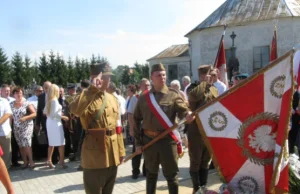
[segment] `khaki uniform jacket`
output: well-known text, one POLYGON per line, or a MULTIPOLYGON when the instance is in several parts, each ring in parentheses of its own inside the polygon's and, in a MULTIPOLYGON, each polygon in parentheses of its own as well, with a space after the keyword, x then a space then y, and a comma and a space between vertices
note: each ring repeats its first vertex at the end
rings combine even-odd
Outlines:
MULTIPOLYGON (((189 87, 187 92, 188 94, 189 105, 192 111, 195 111, 206 103, 212 100, 218 96, 218 92, 217 88, 216 88, 207 82, 204 81, 197 85, 192 85, 189 87)), ((195 120, 189 125, 188 132, 194 135, 200 135, 200 132, 196 123, 196 120, 195 120)))
MULTIPOLYGON (((177 115, 180 119, 186 116, 189 109, 183 99, 179 92, 173 89, 169 88, 165 85, 161 91, 155 91, 153 87, 149 92, 154 94, 154 96, 158 104, 168 117, 172 123, 175 123, 175 119, 177 115)), ((135 142, 137 146, 142 146, 141 132, 141 128, 149 130, 158 131, 165 130, 156 117, 151 111, 148 105, 147 100, 144 94, 139 97, 134 113, 134 118, 136 126, 134 130, 134 134, 135 142), (141 125, 141 121, 143 121, 142 123, 141 125)))
MULTIPOLYGON (((107 128, 105 129, 115 130, 118 118, 119 118, 119 109, 117 99, 112 95, 108 93, 100 91, 99 89, 91 85, 87 90, 83 91, 83 93, 74 100, 70 105, 70 112, 80 117, 83 129, 100 128, 107 128), (104 95, 106 96, 106 105, 103 112, 98 120, 91 126, 92 121, 95 116, 103 103, 104 95)), ((85 169, 92 169, 107 168, 112 166, 116 166, 120 164, 120 157, 125 156, 125 150, 124 145, 123 138, 122 134, 115 134, 111 136, 105 136, 105 144, 99 139, 94 135, 92 135, 87 129, 87 134, 83 142, 81 155, 82 159, 82 167, 85 169), (104 152, 100 145, 105 145, 105 150, 104 152)))

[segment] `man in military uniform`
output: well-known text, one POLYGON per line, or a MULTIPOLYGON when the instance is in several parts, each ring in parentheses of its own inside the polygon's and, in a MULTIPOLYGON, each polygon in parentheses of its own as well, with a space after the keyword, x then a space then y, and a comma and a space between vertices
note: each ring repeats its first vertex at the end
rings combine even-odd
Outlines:
MULTIPOLYGON (((189 110, 180 93, 175 90, 168 88, 165 83, 166 81, 166 74, 164 66, 161 64, 156 64, 152 66, 151 74, 151 78, 153 85, 152 89, 147 93, 141 95, 137 103, 134 113, 134 123, 135 121, 134 135, 137 154, 142 152, 142 146, 148 143, 165 130, 167 129, 161 122, 159 118, 160 116, 164 115, 166 120, 167 120, 173 125, 175 121, 176 113, 181 119, 186 116, 188 121, 192 121, 194 118, 189 110), (156 103, 161 111, 159 115, 149 108, 149 96, 152 96, 153 103, 156 103), (144 135, 141 134, 141 128, 143 129, 144 135)), ((178 158, 177 142, 169 134, 162 139, 155 143, 144 151, 144 156, 146 163, 147 176, 146 187, 146 194, 156 194, 156 186, 159 168, 160 163, 163 170, 163 173, 168 183, 169 194, 178 194, 178 166, 177 162, 178 158)))
POLYGON ((71 103, 75 98, 77 96, 76 91, 76 84, 71 83, 67 85, 68 92, 68 96, 65 101, 66 105, 65 111, 65 115, 69 117, 69 121, 67 127, 71 142, 71 149, 72 153, 70 155, 70 160, 72 161, 76 160, 77 155, 79 155, 78 153, 78 149, 80 137, 82 130, 80 119, 76 117, 70 113, 70 107, 69 107, 71 103))
MULTIPOLYGON (((189 153, 190 159, 190 174, 192 179, 193 187, 193 193, 197 192, 201 186, 204 191, 206 186, 207 182, 209 166, 211 161, 211 158, 207 148, 205 145, 200 133, 199 129, 195 121, 188 125, 188 129, 189 153)), ((212 84, 209 79, 210 77, 209 72, 210 74, 211 65, 203 65, 198 68, 199 81, 201 82, 198 84, 192 84, 188 89, 188 98, 190 107, 192 111, 194 111, 213 99, 218 96, 218 92, 216 88, 212 84)))
POLYGON ((91 65, 91 75, 90 73, 91 84, 88 89, 84 90, 70 105, 70 112, 80 117, 83 129, 85 129, 86 133, 82 147, 81 156, 81 164, 83 168, 83 177, 85 190, 87 194, 110 194, 112 193, 117 173, 117 166, 122 162, 125 155, 125 151, 122 133, 116 130, 116 126, 119 115, 118 103, 116 98, 112 95, 100 90, 102 83, 102 75, 112 75, 111 70, 107 63, 103 63, 99 64, 91 65))

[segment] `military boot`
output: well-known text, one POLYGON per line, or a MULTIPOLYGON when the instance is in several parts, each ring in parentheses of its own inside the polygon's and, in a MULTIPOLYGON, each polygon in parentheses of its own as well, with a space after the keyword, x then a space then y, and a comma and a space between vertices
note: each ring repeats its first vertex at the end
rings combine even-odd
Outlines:
POLYGON ((168 182, 168 186, 169 194, 178 194, 178 184, 174 182, 168 182))
POLYGON ((157 178, 155 181, 154 179, 148 180, 147 178, 146 185, 146 194, 156 194, 156 188, 157 178))
POLYGON ((208 169, 204 169, 202 167, 199 171, 199 177, 200 185, 201 187, 206 186, 208 177, 208 169))
POLYGON ((198 172, 190 172, 190 174, 193 186, 193 194, 197 192, 198 191, 200 187, 199 176, 198 172))

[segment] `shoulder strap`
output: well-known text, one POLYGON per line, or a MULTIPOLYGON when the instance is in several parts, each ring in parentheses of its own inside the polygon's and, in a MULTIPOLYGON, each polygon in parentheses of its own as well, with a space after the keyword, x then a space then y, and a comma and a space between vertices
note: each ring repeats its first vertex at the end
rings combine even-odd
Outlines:
POLYGON ((99 119, 103 112, 106 105, 107 100, 106 99, 106 95, 104 92, 104 98, 102 104, 100 108, 96 114, 91 122, 89 127, 92 128, 93 123, 94 123, 99 119))

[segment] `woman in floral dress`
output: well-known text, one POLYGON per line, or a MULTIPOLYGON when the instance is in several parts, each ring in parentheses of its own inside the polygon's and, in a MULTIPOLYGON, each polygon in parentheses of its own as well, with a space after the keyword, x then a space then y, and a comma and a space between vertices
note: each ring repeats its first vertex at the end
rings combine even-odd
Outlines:
POLYGON ((24 164, 23 168, 27 168, 30 164, 30 168, 32 169, 36 166, 35 165, 32 158, 32 151, 31 147, 33 130, 33 118, 37 117, 36 116, 36 113, 34 108, 32 104, 29 102, 23 99, 23 92, 22 88, 18 87, 16 87, 13 91, 13 95, 15 99, 15 101, 11 102, 11 107, 13 114, 14 129, 13 130, 17 143, 20 148, 20 151, 24 164))

